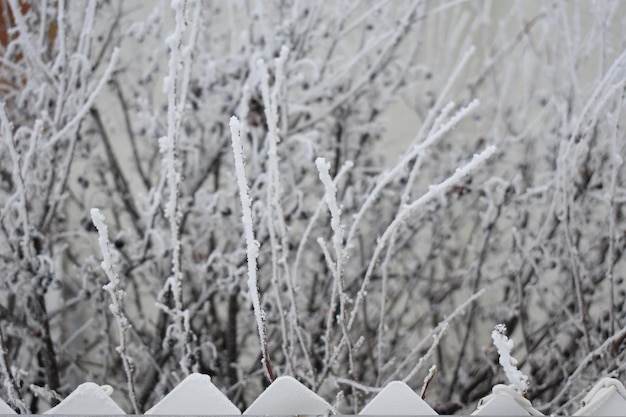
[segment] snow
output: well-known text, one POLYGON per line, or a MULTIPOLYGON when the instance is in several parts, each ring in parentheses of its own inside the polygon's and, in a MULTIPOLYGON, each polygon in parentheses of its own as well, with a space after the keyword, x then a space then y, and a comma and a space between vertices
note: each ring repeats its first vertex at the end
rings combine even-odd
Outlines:
MULTIPOLYGON (((107 272, 112 269, 112 264, 110 254, 109 245, 108 228, 105 222, 105 219, 100 210, 96 208, 92 208, 90 212, 92 219, 94 225, 98 231, 98 240, 101 250, 103 258, 101 265, 102 269, 107 272)), ((117 282, 114 283, 116 286, 117 282)))
POLYGON ((195 373, 188 376, 158 403, 145 413, 155 415, 241 415, 241 411, 211 382, 210 376, 202 374, 195 373))
POLYGON ((341 249, 343 240, 343 228, 341 224, 341 209, 339 206, 337 199, 337 188, 330 175, 330 170, 331 164, 327 162, 324 157, 318 157, 315 162, 319 173, 319 177, 323 184, 325 189, 325 200, 331 215, 331 228, 333 232, 333 241, 335 248, 337 257, 337 261, 339 264, 342 251, 341 249))
POLYGON ((308 414, 312 415, 336 414, 332 406, 323 399, 292 377, 287 376, 283 376, 276 379, 249 407, 243 414, 248 415, 295 415, 308 414))
POLYGON ((82 384, 59 404, 43 414, 70 415, 122 415, 126 414, 107 394, 103 388, 92 382, 82 384))
POLYGON ((386 385, 384 389, 373 398, 361 411, 358 415, 438 415, 435 411, 418 395, 406 384, 400 381, 395 381, 386 385))
POLYGON ((524 392, 528 389, 528 377, 516 368, 518 361, 510 355, 515 343, 506 336, 506 325, 500 324, 495 326, 491 336, 499 354, 499 363, 503 368, 510 383, 514 385, 524 392))

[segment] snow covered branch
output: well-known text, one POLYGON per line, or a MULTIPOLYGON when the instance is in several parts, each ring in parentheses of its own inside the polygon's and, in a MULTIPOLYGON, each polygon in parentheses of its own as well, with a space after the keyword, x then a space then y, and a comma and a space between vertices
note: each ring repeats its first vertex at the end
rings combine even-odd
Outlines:
POLYGON ((108 233, 108 228, 105 223, 105 219, 100 210, 96 208, 92 208, 90 212, 94 225, 98 232, 98 241, 102 255, 101 267, 110 281, 103 287, 107 292, 111 299, 111 303, 109 307, 117 323, 119 339, 119 345, 116 349, 121 358, 127 378, 127 383, 131 402, 135 413, 139 413, 140 408, 137 402, 137 398, 135 384, 135 367, 133 359, 128 351, 128 334, 132 326, 130 324, 125 312, 125 293, 120 281, 119 275, 114 270, 109 238, 108 233))
POLYGON ((248 289, 254 312, 262 354, 262 362, 270 382, 275 379, 268 355, 267 339, 265 326, 266 316, 260 304, 260 300, 257 275, 257 260, 259 253, 259 242, 255 239, 251 207, 252 203, 250 196, 245 173, 244 158, 240 135, 240 124, 238 119, 233 116, 230 121, 230 127, 232 142, 232 146, 235 164, 235 169, 242 210, 242 219, 247 250, 248 289))

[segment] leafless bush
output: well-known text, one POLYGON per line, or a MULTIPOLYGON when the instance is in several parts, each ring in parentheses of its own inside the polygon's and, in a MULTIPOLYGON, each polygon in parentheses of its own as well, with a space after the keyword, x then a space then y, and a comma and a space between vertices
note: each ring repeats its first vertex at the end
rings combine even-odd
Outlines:
POLYGON ((174 1, 134 9, 136 2, 93 0, 80 2, 0 0, 7 36, 2 38, 0 130, 0 368, 8 401, 23 412, 42 411, 87 380, 116 386, 116 400, 128 409, 146 410, 191 371, 207 373, 243 409, 276 375, 291 374, 330 400, 341 391, 339 409, 355 413, 377 388, 398 378, 419 389, 432 364, 438 366, 425 397, 440 413, 467 412, 504 377, 489 336, 494 324, 504 323, 516 341, 515 357, 529 378, 528 398, 542 411, 571 411, 584 391, 600 376, 624 374, 624 248, 626 237, 622 126, 626 62, 619 2, 544 2, 532 12, 525 1, 499 3, 496 11, 483 2, 365 1, 174 1), (403 101, 419 120, 399 161, 385 161, 381 148, 390 108, 403 101))

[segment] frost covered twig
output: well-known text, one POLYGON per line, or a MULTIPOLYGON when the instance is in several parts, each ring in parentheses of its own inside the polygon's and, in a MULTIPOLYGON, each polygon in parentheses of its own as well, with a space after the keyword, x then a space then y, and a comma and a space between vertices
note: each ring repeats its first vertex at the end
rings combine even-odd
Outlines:
MULTIPOLYGON (((342 331, 343 337, 350 346, 350 342, 346 319, 346 298, 347 298, 343 273, 345 253, 344 242, 344 230, 341 220, 341 210, 337 201, 337 191, 336 186, 329 173, 330 165, 324 158, 317 158, 315 162, 319 173, 319 177, 324 186, 325 192, 324 198, 330 214, 330 222, 333 235, 332 240, 335 253, 335 259, 333 263, 330 259, 330 255, 325 257, 329 260, 333 276, 333 288, 326 323, 327 323, 325 357, 328 361, 329 350, 327 345, 330 341, 330 331, 334 317, 336 302, 336 298, 339 297, 339 310, 336 318, 339 322, 342 331)), ((353 370, 353 362, 351 348, 352 347, 348 346, 348 352, 350 364, 349 371, 351 374, 353 370)))
MULTIPOLYGON (((291 287, 292 281, 287 263, 289 244, 281 201, 281 183, 278 152, 277 148, 280 141, 279 128, 279 105, 280 93, 285 81, 284 76, 286 62, 288 55, 288 47, 282 46, 279 57, 275 59, 275 72, 274 83, 270 92, 270 76, 267 66, 262 59, 257 62, 260 74, 261 91, 268 130, 266 140, 268 144, 267 155, 268 173, 268 184, 266 194, 266 198, 268 210, 267 219, 272 261, 272 281, 281 327, 283 342, 283 348, 287 362, 288 369, 293 369, 292 356, 293 343, 288 335, 287 326, 285 322, 285 316, 278 289, 282 285, 291 287)), ((286 106, 286 102, 282 102, 282 107, 286 106)))
POLYGON ((19 409, 21 413, 30 414, 30 410, 24 400, 20 391, 18 382, 16 380, 14 373, 9 364, 7 353, 5 338, 1 326, 0 327, 0 371, 3 377, 3 384, 7 390, 9 402, 15 407, 19 409))
POLYGON ((268 354, 267 340, 265 324, 265 313, 260 304, 260 300, 257 276, 257 261, 259 250, 259 242, 255 239, 251 206, 252 202, 249 193, 245 172, 243 148, 241 143, 240 132, 240 122, 234 115, 230 120, 230 129, 232 141, 232 146, 235 164, 235 168, 242 209, 242 218, 247 250, 248 280, 248 289, 253 308, 256 321, 259 339, 261 347, 262 360, 265 370, 270 381, 275 379, 268 354))
POLYGON ((427 376, 424 378, 424 382, 421 390, 420 397, 425 400, 426 393, 431 382, 436 375, 438 371, 437 367, 436 365, 432 365, 429 369, 427 376))
POLYGON ((192 330, 189 326, 188 312, 184 308, 182 289, 183 273, 182 260, 181 225, 180 191, 181 175, 179 171, 179 145, 181 133, 180 129, 189 81, 189 74, 191 63, 191 52, 196 38, 197 22, 200 10, 198 2, 195 7, 194 22, 188 46, 183 49, 183 40, 187 23, 184 16, 187 0, 173 0, 170 5, 175 14, 175 25, 174 30, 166 40, 169 50, 169 71, 164 80, 164 91, 167 95, 167 135, 159 138, 159 146, 165 171, 166 181, 169 194, 165 206, 165 216, 169 222, 172 257, 171 278, 166 281, 166 290, 171 291, 175 309, 171 312, 178 336, 184 340, 184 354, 181 358, 180 363, 181 369, 188 374, 198 367, 193 352, 192 342, 194 338, 192 330))
POLYGON ((183 1, 177 0, 170 3, 175 13, 175 30, 166 40, 170 51, 169 60, 169 72, 164 81, 164 91, 167 95, 168 100, 167 115, 167 135, 159 138, 159 147, 162 155, 169 195, 165 207, 165 216, 169 222, 172 247, 172 271, 174 283, 171 289, 175 305, 177 311, 181 312, 183 308, 181 288, 182 284, 180 231, 179 226, 181 214, 179 204, 179 188, 181 179, 178 169, 178 143, 180 134, 178 127, 182 116, 181 97, 177 96, 181 47, 184 31, 183 1))
POLYGON ((429 333, 428 337, 423 338, 410 352, 391 375, 388 377, 388 381, 397 377, 410 362, 415 354, 424 348, 430 337, 432 341, 428 349, 426 354, 422 355, 417 362, 402 380, 406 382, 419 371, 426 360, 433 354, 441 339, 444 335, 450 324, 454 319, 464 312, 466 308, 474 302, 485 293, 485 289, 481 289, 469 297, 462 303, 443 320, 429 333))
POLYGON ((89 112, 92 106, 109 80, 118 62, 120 52, 119 48, 115 48, 112 53, 109 63, 105 71, 96 84, 82 106, 72 119, 67 123, 47 141, 46 146, 52 146, 72 131, 72 129, 77 128, 79 124, 89 112))
POLYGON ((113 268, 108 232, 108 228, 105 223, 105 219, 98 208, 92 208, 90 213, 94 224, 98 232, 98 240, 103 259, 101 263, 102 268, 110 281, 103 287, 109 294, 111 298, 111 303, 109 307, 117 323, 119 332, 119 345, 116 349, 122 360, 127 378, 127 384, 129 392, 129 396, 135 413, 139 415, 140 409, 137 400, 135 384, 135 368, 134 361, 128 351, 128 333, 131 327, 125 312, 124 303, 125 293, 123 289, 120 285, 120 280, 118 275, 113 268))
MULTIPOLYGON (((26 258, 31 260, 34 256, 34 250, 31 239, 32 228, 28 209, 29 203, 24 180, 29 160, 23 161, 16 148, 15 142, 15 138, 12 132, 12 128, 7 117, 4 104, 0 103, 0 120, 2 136, 8 145, 10 154, 13 164, 13 170, 12 174, 16 189, 16 197, 19 198, 19 206, 18 211, 23 231, 23 236, 20 240, 20 246, 26 258)), ((35 130, 32 137, 36 139, 35 130)))
MULTIPOLYGON (((613 344, 617 341, 621 343, 626 339, 626 327, 622 328, 612 336, 608 338, 599 346, 593 351, 588 353, 578 364, 574 371, 569 374, 559 392, 554 396, 553 400, 545 404, 544 408, 552 407, 560 402, 566 394, 568 390, 580 375, 589 365, 593 360, 601 355, 611 348, 613 344)), ((560 407, 564 408, 568 405, 565 404, 560 407)))
MULTIPOLYGON (((473 100, 466 106, 462 108, 445 123, 437 128, 438 129, 421 142, 411 147, 410 149, 392 169, 378 180, 374 189, 368 195, 355 217, 348 234, 346 246, 350 247, 350 245, 366 212, 374 203, 380 194, 391 181, 404 170, 406 165, 412 160, 416 158, 421 158, 424 152, 458 124, 458 123, 479 106, 479 100, 473 100)), ((449 103, 448 111, 442 111, 442 115, 447 115, 454 105, 454 103, 449 103)), ((416 137, 419 138, 420 134, 416 137)))
POLYGON ((361 289, 357 295, 350 317, 348 324, 349 329, 353 324, 365 291, 374 268, 382 250, 394 232, 394 230, 402 224, 409 215, 429 201, 438 197, 454 184, 477 167, 483 163, 496 152, 496 146, 489 146, 479 154, 475 154, 472 160, 465 165, 456 169, 452 175, 440 183, 429 187, 427 192, 410 204, 404 205, 392 222, 385 231, 378 241, 364 277, 361 289))

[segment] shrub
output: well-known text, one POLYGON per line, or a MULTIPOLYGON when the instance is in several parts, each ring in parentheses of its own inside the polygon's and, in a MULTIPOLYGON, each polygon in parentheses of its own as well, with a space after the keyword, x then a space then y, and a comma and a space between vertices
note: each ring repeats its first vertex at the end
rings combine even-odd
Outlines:
POLYGON ((150 407, 191 370, 206 373, 243 409, 275 375, 291 374, 349 412, 357 412, 378 386, 399 378, 418 389, 432 364, 438 365, 426 398, 440 413, 467 412, 503 378, 489 335, 495 323, 504 323, 516 340, 515 356, 529 378, 528 396, 542 411, 570 411, 597 377, 623 374, 624 302, 623 134, 621 130, 626 72, 617 2, 545 2, 532 12, 522 0, 491 10, 482 2, 428 4, 422 1, 300 2, 181 2, 143 6, 143 15, 123 1, 35 2, 28 9, 17 0, 0 0, 4 21, 9 23, 0 69, 3 104, 0 110, 0 315, 0 366, 9 403, 25 413, 43 410, 86 381, 115 385, 117 402, 138 413, 150 407), (396 164, 382 152, 390 111, 402 101, 420 121, 396 164))

